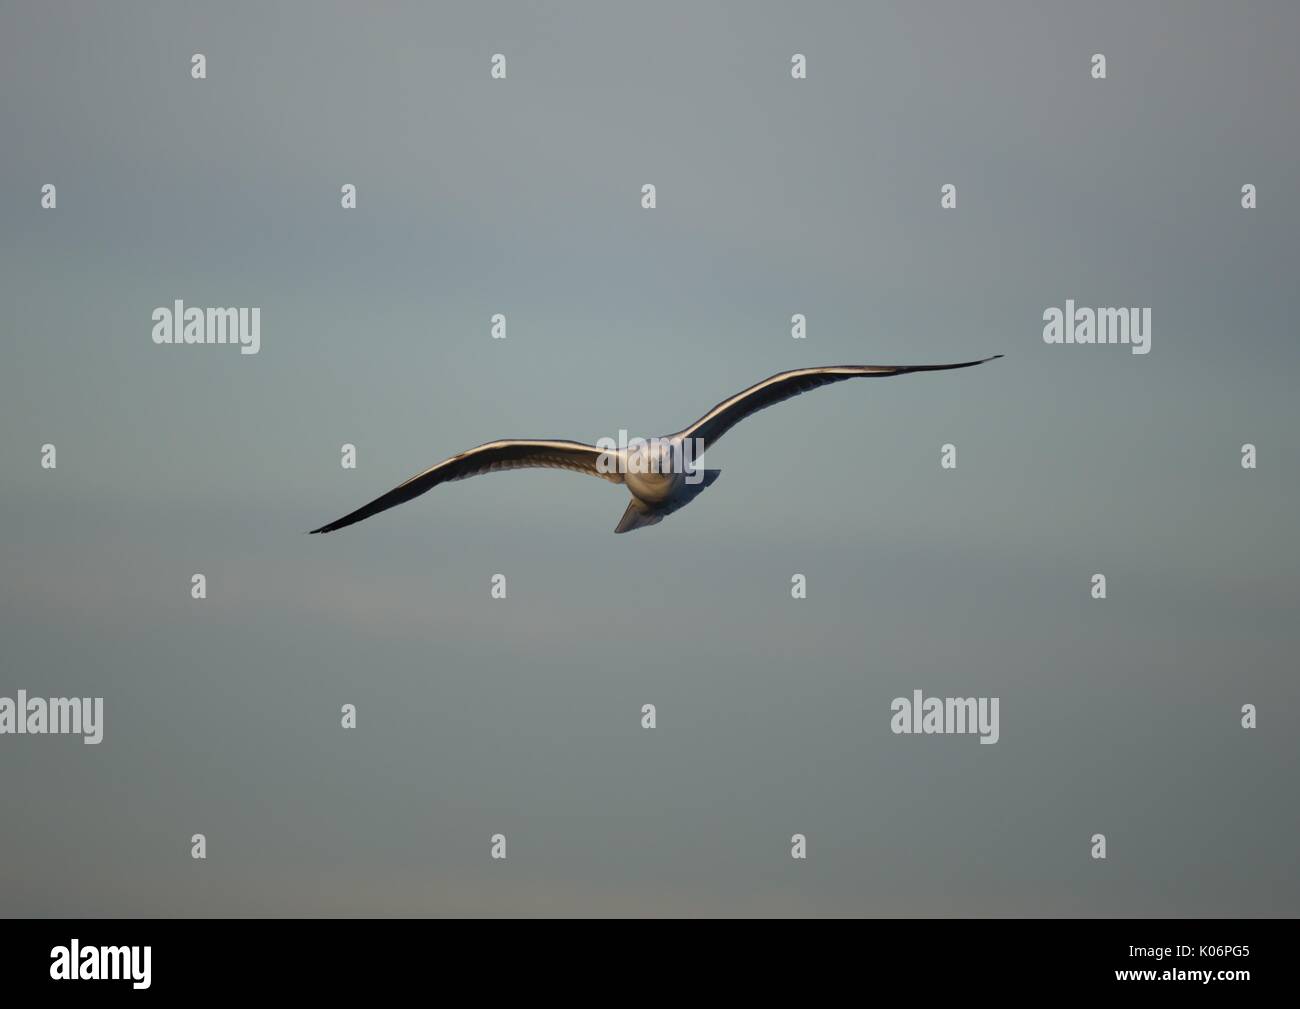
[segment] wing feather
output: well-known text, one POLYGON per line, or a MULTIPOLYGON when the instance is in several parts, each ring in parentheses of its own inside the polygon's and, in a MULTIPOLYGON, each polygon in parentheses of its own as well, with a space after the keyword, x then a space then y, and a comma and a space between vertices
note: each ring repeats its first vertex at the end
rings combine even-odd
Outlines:
POLYGON ((858 377, 888 377, 917 372, 948 370, 972 367, 1003 356, 999 354, 988 358, 958 363, 934 365, 884 366, 855 365, 827 366, 788 371, 776 374, 719 403, 688 428, 673 437, 702 438, 705 450, 740 421, 761 410, 822 386, 858 377))
POLYGON ((568 441, 538 440, 503 440, 485 444, 456 455, 418 474, 367 504, 337 520, 310 532, 328 533, 345 527, 412 499, 443 483, 466 479, 477 475, 520 468, 555 468, 594 476, 621 484, 624 476, 615 465, 610 472, 602 472, 598 462, 604 451, 594 446, 568 441))

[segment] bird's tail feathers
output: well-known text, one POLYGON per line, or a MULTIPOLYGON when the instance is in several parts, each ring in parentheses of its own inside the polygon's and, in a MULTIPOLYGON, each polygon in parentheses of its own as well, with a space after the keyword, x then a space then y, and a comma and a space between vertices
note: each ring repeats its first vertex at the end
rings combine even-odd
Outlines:
POLYGON ((715 481, 720 474, 719 469, 707 469, 702 471, 703 475, 701 480, 695 483, 687 482, 674 500, 658 505, 652 505, 633 497, 615 529, 615 533, 623 533, 659 523, 668 515, 687 505, 715 481))
POLYGON ((637 498, 633 497, 614 531, 618 534, 653 525, 662 521, 665 513, 657 510, 637 498))

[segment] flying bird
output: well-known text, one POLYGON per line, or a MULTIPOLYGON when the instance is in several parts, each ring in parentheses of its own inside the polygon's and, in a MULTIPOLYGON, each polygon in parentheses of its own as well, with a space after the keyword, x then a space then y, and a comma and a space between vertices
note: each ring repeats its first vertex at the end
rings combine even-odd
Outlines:
POLYGON ((310 532, 327 534, 413 499, 441 484, 501 470, 528 468, 559 468, 626 485, 632 498, 614 533, 623 533, 655 524, 686 505, 716 480, 720 471, 694 467, 694 461, 745 417, 813 389, 852 378, 889 377, 911 373, 968 368, 1004 356, 1000 354, 984 359, 951 364, 896 366, 847 365, 807 368, 778 373, 717 404, 693 424, 677 433, 652 440, 635 439, 625 446, 594 445, 564 440, 503 440, 486 443, 438 463, 349 514, 310 532))

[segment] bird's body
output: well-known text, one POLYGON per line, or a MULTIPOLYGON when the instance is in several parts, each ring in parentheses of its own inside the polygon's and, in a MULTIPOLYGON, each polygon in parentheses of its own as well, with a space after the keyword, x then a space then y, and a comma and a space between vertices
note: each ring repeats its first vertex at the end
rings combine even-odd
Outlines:
POLYGON ((520 468, 561 468, 626 485, 632 499, 614 532, 620 533, 656 523, 689 503, 715 481, 720 471, 701 469, 695 461, 737 422, 760 410, 820 386, 857 377, 886 377, 924 371, 952 370, 974 366, 1003 355, 946 365, 890 366, 828 366, 781 372, 723 401, 690 426, 666 437, 615 445, 612 440, 595 445, 563 440, 505 440, 487 443, 450 458, 418 474, 355 511, 311 532, 327 534, 421 495, 439 484, 501 470, 520 468))

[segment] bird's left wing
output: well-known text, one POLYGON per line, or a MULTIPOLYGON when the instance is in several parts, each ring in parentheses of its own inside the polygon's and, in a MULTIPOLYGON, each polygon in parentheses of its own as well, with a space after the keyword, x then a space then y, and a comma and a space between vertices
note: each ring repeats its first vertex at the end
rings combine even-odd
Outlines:
POLYGON ((615 483, 622 483, 624 479, 615 452, 607 452, 595 446, 569 441, 535 440, 503 440, 482 445, 452 457, 418 474, 362 507, 329 524, 310 531, 314 533, 328 533, 350 525, 416 497, 440 484, 491 472, 521 468, 559 468, 602 478, 615 483))
POLYGON ((952 364, 895 366, 852 365, 815 367, 778 373, 721 402, 688 428, 673 437, 702 439, 704 448, 708 448, 737 423, 756 412, 821 386, 857 377, 887 377, 917 372, 948 370, 972 367, 1003 356, 999 354, 988 358, 952 364))

